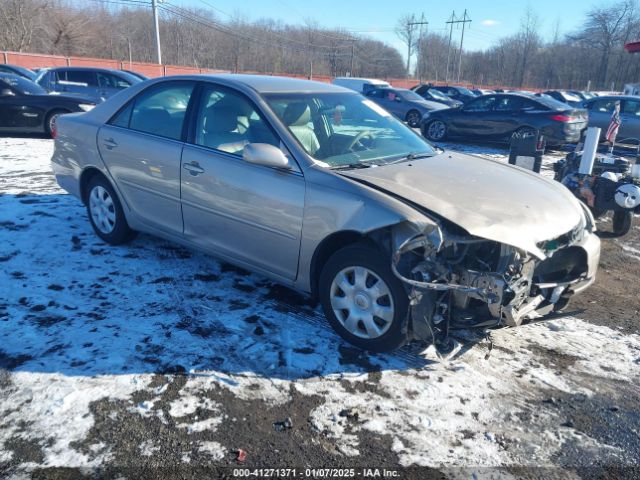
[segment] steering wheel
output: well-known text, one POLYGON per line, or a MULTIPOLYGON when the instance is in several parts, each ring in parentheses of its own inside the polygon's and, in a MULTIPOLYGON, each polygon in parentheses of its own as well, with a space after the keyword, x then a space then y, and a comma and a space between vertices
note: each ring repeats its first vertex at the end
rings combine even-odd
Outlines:
POLYGON ((348 144, 346 148, 346 151, 353 151, 353 149, 356 145, 360 143, 361 146, 366 149, 367 147, 361 143, 361 140, 365 138, 369 138, 369 139, 373 140, 373 138, 371 134, 371 131, 366 130, 357 134, 348 144))

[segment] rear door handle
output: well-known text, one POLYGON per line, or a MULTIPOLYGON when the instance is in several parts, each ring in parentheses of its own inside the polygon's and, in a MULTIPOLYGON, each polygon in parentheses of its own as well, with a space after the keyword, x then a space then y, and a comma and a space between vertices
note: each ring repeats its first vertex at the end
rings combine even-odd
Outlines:
POLYGON ((198 165, 198 164, 194 162, 195 163, 187 163, 183 164, 183 168, 188 171, 191 175, 196 176, 202 173, 204 173, 205 170, 198 165))
POLYGON ((112 138, 108 138, 103 141, 103 145, 109 150, 111 150, 117 147, 118 145, 112 138))

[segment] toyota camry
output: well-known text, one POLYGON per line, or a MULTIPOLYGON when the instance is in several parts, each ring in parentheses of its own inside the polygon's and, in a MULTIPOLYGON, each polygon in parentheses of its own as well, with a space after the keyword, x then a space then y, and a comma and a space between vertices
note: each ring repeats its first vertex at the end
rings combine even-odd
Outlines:
POLYGON ((232 74, 226 75, 163 77, 132 86, 87 113, 60 116, 52 163, 58 183, 86 205, 89 220, 98 237, 113 245, 130 241, 137 232, 146 232, 203 251, 318 298, 329 322, 342 337, 359 347, 373 351, 390 351, 415 338, 437 343, 444 342, 449 327, 516 326, 529 319, 562 310, 573 295, 585 290, 595 279, 600 249, 591 212, 560 184, 514 166, 438 149, 375 103, 353 91, 332 85, 287 78, 232 74))

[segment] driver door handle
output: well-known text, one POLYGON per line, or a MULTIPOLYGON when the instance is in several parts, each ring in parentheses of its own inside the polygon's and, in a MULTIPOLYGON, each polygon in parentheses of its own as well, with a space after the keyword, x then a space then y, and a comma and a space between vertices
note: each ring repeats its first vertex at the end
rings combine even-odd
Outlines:
POLYGON ((118 145, 118 143, 111 138, 110 138, 103 140, 103 145, 109 150, 111 150, 117 147, 118 145))
POLYGON ((205 170, 201 167, 199 165, 196 161, 192 163, 187 163, 183 164, 183 168, 188 171, 191 175, 196 176, 202 173, 204 173, 205 170))

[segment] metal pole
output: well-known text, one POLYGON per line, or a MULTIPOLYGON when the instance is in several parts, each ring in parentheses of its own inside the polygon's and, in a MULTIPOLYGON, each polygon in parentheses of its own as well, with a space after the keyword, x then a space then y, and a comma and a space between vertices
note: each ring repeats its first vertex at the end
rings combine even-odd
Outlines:
POLYGON ((157 60, 158 64, 162 64, 161 45, 160 40, 159 21, 158 17, 157 0, 151 0, 155 32, 156 45, 157 55, 157 60))
POLYGON ((351 53, 350 72, 350 77, 353 77, 354 62, 355 52, 355 39, 354 39, 350 42, 352 42, 351 47, 351 53))
POLYGON ((463 46, 464 34, 465 30, 467 14, 467 10, 465 8, 462 24, 463 24, 462 29, 461 40, 460 45, 459 62, 457 80, 458 84, 460 81, 461 70, 463 50, 462 52, 463 46))
POLYGON ((453 27, 455 20, 455 11, 452 13, 451 20, 447 22, 445 22, 450 24, 450 33, 448 45, 448 49, 447 62, 446 69, 445 82, 448 82, 449 78, 449 74, 450 56, 451 51, 452 35, 453 27))

